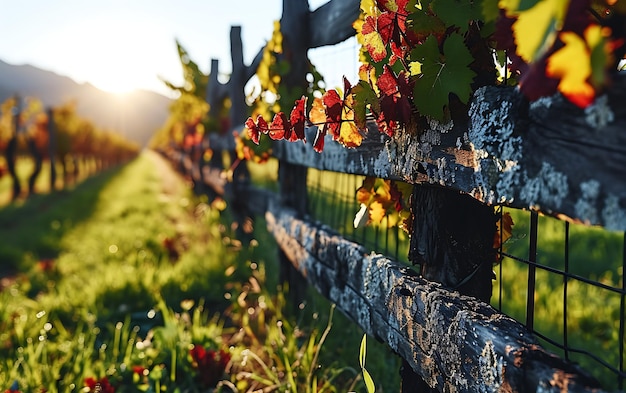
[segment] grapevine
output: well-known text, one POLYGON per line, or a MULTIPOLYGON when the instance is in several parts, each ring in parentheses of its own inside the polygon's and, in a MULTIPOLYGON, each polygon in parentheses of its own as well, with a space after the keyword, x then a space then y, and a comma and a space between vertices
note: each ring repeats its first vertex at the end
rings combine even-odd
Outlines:
POLYGON ((415 124, 418 134, 425 118, 447 123, 451 118, 451 110, 458 103, 465 106, 476 88, 483 84, 504 83, 495 75, 498 68, 492 59, 505 53, 505 63, 510 63, 504 81, 513 80, 530 101, 559 92, 576 105, 583 108, 591 104, 597 95, 608 87, 626 50, 624 25, 626 6, 624 1, 606 0, 530 0, 491 0, 473 1, 451 0, 361 0, 362 17, 354 24, 362 47, 362 65, 359 73, 360 79, 354 86, 344 79, 343 91, 330 89, 320 98, 315 98, 307 115, 306 100, 298 99, 289 117, 278 111, 270 125, 259 117, 247 119, 246 128, 257 143, 260 134, 268 134, 273 139, 305 140, 302 124, 319 126, 314 148, 320 153, 324 148, 323 139, 328 132, 337 141, 347 147, 360 146, 368 114, 374 118, 380 131, 392 136, 399 130, 415 124), (490 43, 490 48, 482 47, 479 43, 490 43))
MULTIPOLYGON (((353 85, 345 78, 343 89, 328 90, 319 98, 314 98, 309 110, 306 97, 298 99, 289 115, 279 111, 269 123, 260 115, 245 122, 247 136, 257 145, 264 133, 274 140, 305 141, 304 127, 317 126, 317 134, 313 145, 316 152, 323 152, 326 134, 347 148, 360 146, 368 119, 375 120, 379 131, 391 136, 400 130, 418 135, 434 122, 449 123, 457 109, 467 113, 466 107, 473 92, 482 85, 514 84, 530 101, 559 92, 574 105, 584 109, 609 87, 626 53, 626 0, 362 0, 361 17, 354 25, 361 47, 359 81, 353 85)), ((368 186, 370 196, 368 221, 375 221, 390 209, 373 196, 377 193, 368 186)))

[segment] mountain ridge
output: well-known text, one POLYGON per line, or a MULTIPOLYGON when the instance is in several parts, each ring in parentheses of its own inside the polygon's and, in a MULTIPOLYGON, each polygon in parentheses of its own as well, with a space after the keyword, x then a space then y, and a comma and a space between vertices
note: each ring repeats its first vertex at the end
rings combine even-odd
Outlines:
POLYGON ((157 129, 163 125, 168 115, 168 108, 172 100, 156 92, 138 89, 121 95, 104 91, 88 83, 79 83, 66 76, 28 64, 16 65, 8 63, 0 59, 0 103, 16 94, 22 97, 34 97, 40 99, 46 107, 51 106, 58 106, 73 100, 77 102, 77 111, 80 116, 90 120, 99 128, 116 132, 144 147, 157 129))

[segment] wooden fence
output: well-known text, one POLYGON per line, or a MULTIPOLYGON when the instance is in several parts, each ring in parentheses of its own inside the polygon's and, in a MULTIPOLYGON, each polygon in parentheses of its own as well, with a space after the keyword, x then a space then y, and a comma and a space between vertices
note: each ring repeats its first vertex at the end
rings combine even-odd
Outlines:
MULTIPOLYGON (((585 371, 545 350, 527 325, 518 322, 489 306, 492 289, 492 265, 496 255, 493 244, 497 218, 494 205, 523 208, 575 222, 597 225, 613 230, 626 231, 626 184, 623 179, 626 162, 626 92, 626 78, 621 77, 610 92, 586 110, 580 110, 556 95, 530 104, 514 88, 484 87, 475 92, 468 108, 467 121, 441 124, 435 122, 418 138, 403 132, 393 137, 380 133, 372 123, 360 148, 348 149, 327 139, 323 153, 313 152, 314 129, 307 129, 309 143, 274 142, 273 154, 279 161, 279 192, 255 188, 247 181, 228 185, 217 175, 223 168, 198 167, 196 180, 256 214, 263 214, 286 260, 281 277, 287 281, 305 279, 367 333, 386 344, 403 359, 402 391, 482 392, 499 391, 602 391, 601 385, 585 371), (307 213, 307 175, 309 168, 404 181, 413 185, 412 206, 413 222, 409 258, 420 270, 369 250, 312 219, 307 213)), ((626 288, 621 287, 620 298, 618 389, 622 389, 626 374, 624 358, 626 288)), ((211 149, 232 151, 235 143, 226 136, 209 135, 211 149)), ((180 162, 182 152, 174 152, 180 162)), ((291 288, 303 288, 292 283, 291 288)))

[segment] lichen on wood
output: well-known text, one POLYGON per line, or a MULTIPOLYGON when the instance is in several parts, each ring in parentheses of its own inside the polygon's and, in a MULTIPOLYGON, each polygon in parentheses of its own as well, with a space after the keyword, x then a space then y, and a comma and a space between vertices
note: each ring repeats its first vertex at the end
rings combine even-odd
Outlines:
POLYGON ((497 311, 487 304, 445 289, 440 285, 421 278, 409 267, 377 254, 367 252, 364 247, 346 240, 324 227, 296 217, 295 212, 271 202, 266 218, 269 229, 294 265, 320 293, 336 304, 338 308, 370 335, 385 342, 397 353, 432 387, 444 392, 546 391, 557 392, 565 385, 572 392, 601 392, 598 382, 576 367, 545 351, 522 325, 497 311))

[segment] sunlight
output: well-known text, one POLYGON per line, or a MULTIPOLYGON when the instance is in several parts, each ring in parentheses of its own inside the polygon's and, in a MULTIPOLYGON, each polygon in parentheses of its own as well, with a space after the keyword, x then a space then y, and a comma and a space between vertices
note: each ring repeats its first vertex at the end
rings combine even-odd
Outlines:
POLYGON ((63 48, 57 51, 56 56, 64 56, 72 69, 70 73, 76 79, 82 82, 87 82, 102 90, 124 96, 133 91, 153 84, 157 77, 143 70, 149 69, 149 64, 144 64, 152 57, 148 55, 163 48, 154 48, 147 36, 150 29, 146 27, 150 22, 125 17, 125 15, 103 15, 98 18, 83 19, 68 27, 66 31, 58 35, 66 38, 71 31, 71 41, 63 48))
POLYGON ((101 25, 110 25, 104 21, 100 21, 100 25, 92 26, 88 33, 79 44, 93 54, 89 57, 90 81, 93 85, 103 90, 120 95, 125 95, 138 87, 135 72, 133 65, 136 56, 137 40, 123 28, 106 28, 101 25))

